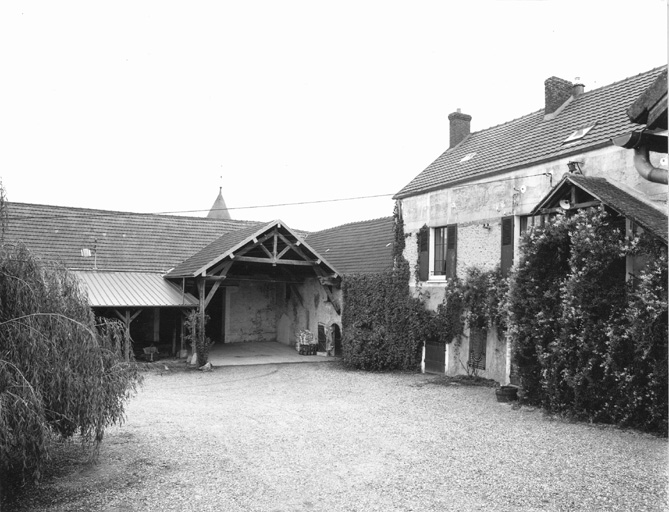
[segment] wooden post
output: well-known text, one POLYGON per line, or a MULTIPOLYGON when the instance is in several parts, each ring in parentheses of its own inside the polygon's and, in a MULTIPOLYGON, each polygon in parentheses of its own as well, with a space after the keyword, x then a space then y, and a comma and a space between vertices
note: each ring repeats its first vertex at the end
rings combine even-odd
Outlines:
POLYGON ((131 320, 130 315, 130 311, 126 309, 125 312, 125 322, 126 326, 125 333, 125 361, 129 363, 130 343, 130 326, 131 320))
MULTIPOLYGON (((206 306, 205 287, 205 280, 201 278, 198 282, 199 306, 199 327, 198 340, 200 343, 200 347, 202 347, 203 357, 201 361, 202 365, 206 364, 207 355, 204 349, 205 337, 205 310, 206 306)), ((199 366, 200 361, 198 361, 199 366)))

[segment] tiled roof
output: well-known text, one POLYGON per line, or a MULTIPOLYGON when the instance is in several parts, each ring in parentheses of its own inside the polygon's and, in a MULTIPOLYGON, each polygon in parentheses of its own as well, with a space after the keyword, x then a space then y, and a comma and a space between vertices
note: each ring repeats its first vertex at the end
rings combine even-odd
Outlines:
POLYGON ((561 192, 572 183, 628 219, 632 219, 643 228, 667 243, 669 234, 669 227, 667 214, 623 190, 604 178, 588 177, 580 175, 568 174, 563 179, 534 209, 533 214, 546 207, 551 207, 557 198, 561 197, 561 192))
POLYGON ((636 128, 625 113, 628 107, 652 84, 666 67, 660 67, 632 77, 582 94, 575 98, 554 118, 545 120, 543 109, 503 124, 473 133, 456 146, 446 151, 407 185, 396 194, 397 199, 453 185, 456 183, 496 173, 532 165, 611 144, 610 139, 636 128), (595 123, 594 127, 582 138, 567 144, 563 143, 567 137, 577 129, 586 127, 595 123), (473 153, 474 157, 462 162, 463 157, 473 153))
POLYGON ((224 234, 248 227, 262 225, 256 222, 120 212, 18 203, 7 203, 8 227, 4 240, 13 242, 22 241, 33 252, 46 260, 61 263, 71 269, 93 269, 95 261, 99 270, 109 270, 155 272, 166 272, 224 234), (85 247, 91 251, 91 257, 82 257, 82 251, 85 247))
POLYGON ((187 277, 195 275, 213 261, 225 255, 233 249, 254 237, 260 231, 264 230, 265 225, 253 225, 221 236, 199 251, 183 261, 168 273, 166 277, 187 277))
POLYGON ((197 307, 198 301, 192 294, 182 291, 179 287, 164 279, 160 273, 136 272, 76 271, 75 274, 83 284, 92 307, 197 307))
POLYGON ((373 273, 392 269, 393 263, 392 251, 394 238, 394 221, 392 216, 373 220, 351 223, 313 233, 307 237, 307 241, 317 252, 325 257, 343 274, 356 273, 373 273))

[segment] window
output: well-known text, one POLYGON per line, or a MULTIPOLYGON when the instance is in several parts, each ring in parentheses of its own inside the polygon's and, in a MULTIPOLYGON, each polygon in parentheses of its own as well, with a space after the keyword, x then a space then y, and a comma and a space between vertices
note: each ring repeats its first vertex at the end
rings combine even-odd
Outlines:
POLYGON ((448 278, 456 277, 457 243, 457 225, 448 225, 450 226, 439 227, 434 229, 434 251, 433 276, 444 276, 448 278))
POLYGON ((571 133, 564 141, 563 144, 566 144, 581 139, 594 127, 596 123, 592 124, 592 125, 580 128, 571 133))

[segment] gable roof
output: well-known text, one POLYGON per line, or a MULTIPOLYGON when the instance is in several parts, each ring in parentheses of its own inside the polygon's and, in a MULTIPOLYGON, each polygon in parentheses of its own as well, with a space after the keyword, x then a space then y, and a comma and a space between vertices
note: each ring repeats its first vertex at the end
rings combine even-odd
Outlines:
MULTIPOLYGON (((337 270, 324 258, 308 245, 301 236, 287 226, 280 220, 276 220, 264 225, 251 226, 235 231, 226 233, 172 269, 165 277, 170 278, 193 277, 201 275, 214 266, 227 258, 234 262, 240 260, 234 256, 238 251, 256 244, 262 236, 274 230, 279 230, 284 238, 295 244, 306 257, 312 259, 314 263, 323 267, 328 267, 331 272, 338 274, 337 270)), ((275 263, 281 264, 282 260, 278 258, 275 263)), ((268 258, 266 263, 272 263, 268 258)))
POLYGON ((248 227, 262 225, 256 222, 134 213, 19 203, 7 203, 7 228, 4 240, 11 242, 23 242, 32 251, 45 260, 58 262, 70 269, 90 270, 95 266, 101 270, 156 272, 165 272, 224 234, 248 227), (82 257, 82 251, 85 247, 91 251, 91 257, 82 257))
POLYGON ((666 67, 660 67, 609 85, 583 93, 565 104, 560 112, 551 119, 544 119, 543 109, 506 123, 473 133, 456 146, 447 150, 394 196, 398 199, 450 186, 457 183, 489 175, 529 166, 610 145, 610 139, 623 134, 636 127, 627 116, 626 110, 657 78, 666 67), (565 145, 564 140, 576 130, 596 124, 584 137, 565 145), (460 161, 472 152, 476 155, 465 161, 460 161))
POLYGON ((669 235, 669 225, 667 215, 658 209, 648 204, 618 187, 606 179, 572 174, 567 174, 558 185, 541 200, 530 214, 535 215, 543 209, 556 206, 560 198, 574 185, 626 218, 633 220, 645 230, 651 233, 667 243, 669 235))
POLYGON ((394 217, 385 217, 377 219, 346 224, 310 234, 306 240, 321 254, 326 256, 339 271, 345 274, 352 273, 371 273, 389 270, 393 268, 394 217))

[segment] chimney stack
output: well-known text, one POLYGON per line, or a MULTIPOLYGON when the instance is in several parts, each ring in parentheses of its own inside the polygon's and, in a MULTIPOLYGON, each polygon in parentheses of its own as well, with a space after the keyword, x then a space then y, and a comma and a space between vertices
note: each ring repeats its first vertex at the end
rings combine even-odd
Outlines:
POLYGON ((573 85, 572 92, 572 96, 575 98, 583 94, 585 85, 581 83, 580 77, 576 77, 575 79, 575 83, 573 85))
POLYGON ((448 117, 450 124, 449 132, 450 138, 450 148, 454 147, 458 144, 470 134, 470 124, 472 117, 469 115, 461 113, 459 107, 456 112, 451 113, 448 117))
POLYGON ((549 78, 545 82, 545 103, 544 116, 552 114, 572 96, 573 88, 573 84, 566 80, 554 76, 549 78))

